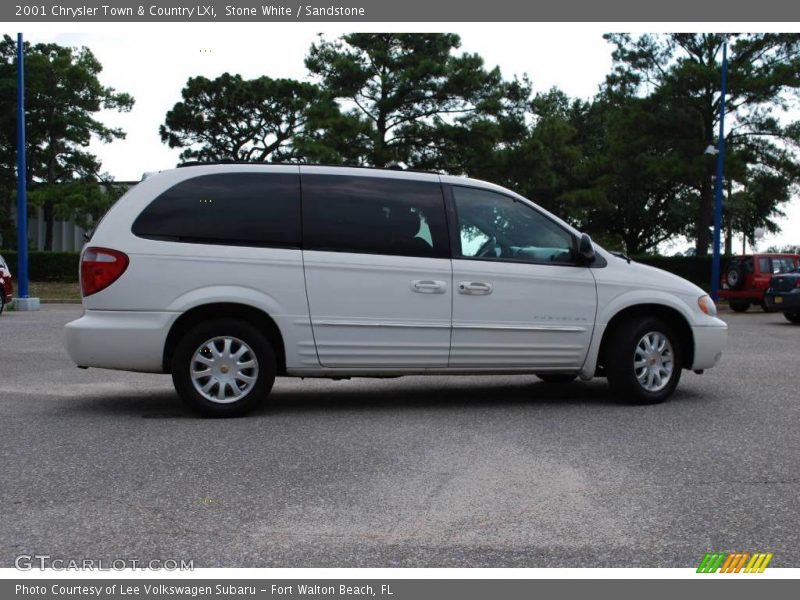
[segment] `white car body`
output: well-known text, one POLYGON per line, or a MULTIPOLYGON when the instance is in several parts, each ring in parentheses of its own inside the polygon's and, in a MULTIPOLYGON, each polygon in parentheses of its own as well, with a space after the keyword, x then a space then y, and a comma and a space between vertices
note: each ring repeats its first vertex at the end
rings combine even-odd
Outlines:
POLYGON ((172 327, 187 311, 211 304, 242 305, 266 314, 276 325, 283 345, 280 375, 328 377, 471 373, 575 373, 585 380, 595 376, 604 331, 614 317, 633 307, 654 307, 680 315, 691 335, 691 363, 683 366, 698 371, 714 367, 724 350, 727 328, 724 322, 699 310, 698 299, 705 293, 693 284, 669 273, 619 258, 596 245, 593 250, 605 266, 598 267, 333 252, 306 249, 220 245, 146 239, 133 234, 130 225, 159 193, 186 179, 220 172, 325 174, 439 182, 442 186, 463 185, 500 192, 536 209, 578 238, 579 231, 518 195, 488 183, 450 176, 400 171, 334 167, 229 164, 181 168, 157 173, 138 184, 112 207, 94 232, 90 246, 118 249, 131 260, 123 275, 108 287, 83 299, 84 315, 66 326, 66 348, 78 366, 160 373, 170 371, 164 353, 172 327))

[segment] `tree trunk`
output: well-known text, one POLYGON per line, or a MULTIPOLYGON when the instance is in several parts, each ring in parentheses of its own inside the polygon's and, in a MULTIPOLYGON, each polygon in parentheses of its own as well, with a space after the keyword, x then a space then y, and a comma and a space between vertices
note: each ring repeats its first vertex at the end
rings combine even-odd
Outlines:
POLYGON ((729 177, 727 185, 727 196, 725 205, 729 208, 726 210, 723 206, 723 214, 725 226, 725 239, 724 254, 730 256, 733 252, 732 248, 733 240, 733 229, 732 225, 731 212, 729 209, 732 196, 732 186, 733 180, 729 177))
POLYGON ((15 249, 17 239, 15 221, 11 218, 12 206, 12 196, 8 193, 4 193, 2 201, 0 205, 0 236, 2 239, 0 247, 10 249, 15 249))
POLYGON ((706 171, 706 175, 701 185, 699 202, 695 226, 696 244, 696 252, 697 256, 704 256, 708 254, 708 249, 711 241, 709 227, 713 217, 713 201, 712 172, 710 166, 706 171))
POLYGON ((386 123, 386 117, 381 113, 378 117, 376 125, 377 132, 373 152, 373 166, 381 168, 385 167, 387 163, 387 159, 385 149, 386 123))
POLYGON ((43 204, 43 216, 45 223, 45 230, 44 251, 52 251, 53 247, 54 212, 53 202, 48 200, 43 204))

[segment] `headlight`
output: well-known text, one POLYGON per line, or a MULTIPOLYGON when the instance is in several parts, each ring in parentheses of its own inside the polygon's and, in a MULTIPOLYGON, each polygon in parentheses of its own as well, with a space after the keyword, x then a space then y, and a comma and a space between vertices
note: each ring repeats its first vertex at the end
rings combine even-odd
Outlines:
POLYGON ((698 305, 701 311, 705 314, 711 316, 717 316, 717 309, 713 301, 707 294, 698 298, 698 305))

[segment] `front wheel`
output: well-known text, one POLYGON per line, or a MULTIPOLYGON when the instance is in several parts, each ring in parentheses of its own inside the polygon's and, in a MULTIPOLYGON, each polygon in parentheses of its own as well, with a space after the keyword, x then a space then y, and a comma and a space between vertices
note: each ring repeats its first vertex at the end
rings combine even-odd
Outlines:
POLYGON ((792 323, 799 324, 800 324, 800 312, 785 312, 784 315, 785 318, 792 323))
POLYGON ((214 417, 227 417, 240 416, 252 411, 271 390, 276 374, 276 363, 275 354, 268 340, 255 327, 244 321, 233 319, 218 319, 199 324, 188 332, 177 345, 172 363, 172 376, 174 385, 180 396, 190 407, 204 415, 214 417))
POLYGON ((678 338, 671 327, 660 319, 649 317, 643 317, 621 325, 612 333, 605 351, 605 366, 610 387, 613 393, 622 401, 633 404, 651 404, 663 402, 671 395, 677 386, 681 376, 682 360, 681 349, 678 338))

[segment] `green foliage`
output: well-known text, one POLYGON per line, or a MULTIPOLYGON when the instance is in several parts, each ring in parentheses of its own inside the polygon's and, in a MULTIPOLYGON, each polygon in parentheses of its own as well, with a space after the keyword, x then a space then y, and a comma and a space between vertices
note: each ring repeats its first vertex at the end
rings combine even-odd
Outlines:
POLYGON ((186 148, 181 154, 183 160, 201 160, 276 161, 298 158, 294 140, 304 134, 309 137, 316 128, 327 125, 338 116, 338 110, 331 97, 314 84, 287 79, 274 79, 264 76, 251 80, 244 80, 241 76, 225 73, 213 80, 202 76, 190 78, 182 91, 182 99, 166 115, 165 123, 159 128, 161 139, 172 148, 186 148))
MULTIPOLYGON (((40 44, 32 45, 25 43, 25 58, 27 165, 26 180, 31 187, 38 183, 45 184, 40 195, 32 194, 32 199, 43 207, 46 224, 45 247, 52 248, 52 226, 57 215, 63 218, 75 217, 78 221, 85 222, 97 215, 100 198, 85 187, 83 193, 74 193, 79 186, 88 186, 102 178, 100 161, 86 149, 93 138, 108 143, 126 136, 121 129, 107 126, 94 116, 101 110, 129 111, 133 105, 133 97, 100 84, 99 76, 103 67, 89 49, 64 47, 57 44, 40 44), (66 200, 51 186, 68 183, 66 200)), ((0 222, 4 240, 16 239, 13 231, 8 230, 10 218, 16 151, 16 41, 6 34, 0 43, 0 170, 6 176, 0 179, 0 222)))
POLYGON ((452 152, 448 153, 447 141, 454 133, 448 129, 457 125, 460 129, 486 126, 484 119, 501 113, 530 94, 526 83, 503 81, 499 69, 486 70, 481 57, 475 54, 453 54, 460 47, 460 37, 454 34, 422 34, 379 33, 375 34, 350 34, 333 41, 323 39, 312 45, 305 64, 320 84, 342 103, 347 121, 339 124, 351 134, 346 139, 324 132, 317 140, 319 144, 335 150, 345 162, 382 167, 392 163, 404 163, 410 166, 429 169, 452 168, 452 152))
MULTIPOLYGON (((670 150, 675 169, 669 169, 663 174, 665 182, 672 183, 681 204, 694 207, 692 216, 684 215, 683 233, 695 238, 698 255, 708 252, 713 208, 714 162, 703 150, 716 139, 720 106, 721 52, 723 42, 727 39, 730 44, 726 127, 727 175, 730 190, 744 190, 757 208, 749 212, 747 219, 728 219, 730 227, 771 226, 771 218, 779 214, 779 205, 787 201, 800 180, 797 151, 800 146, 800 125, 796 123, 781 124, 780 115, 798 95, 800 88, 800 34, 674 34, 631 36, 627 34, 610 34, 605 36, 614 46, 614 69, 607 79, 606 96, 610 98, 645 98, 662 107, 666 118, 663 122, 662 145, 670 150)), ((637 136, 631 135, 627 138, 635 144, 637 136)), ((740 230, 751 235, 752 228, 740 230)))
MULTIPOLYGON (((29 251, 28 255, 29 277, 30 281, 75 282, 79 281, 79 254, 64 252, 29 251)), ((16 277, 18 255, 16 250, 0 250, 13 273, 16 277)))
POLYGON ((655 251, 662 243, 682 234, 696 239, 699 255, 709 248, 716 157, 704 151, 714 142, 718 124, 722 42, 730 42, 724 226, 729 240, 735 232, 751 237, 756 226, 775 232, 782 207, 800 184, 800 123, 782 123, 780 114, 797 98, 800 87, 800 34, 710 34, 606 35, 613 48, 613 69, 597 96, 589 101, 575 100, 556 88, 533 96, 528 78, 504 81, 498 68, 487 69, 481 56, 459 52, 460 38, 451 34, 360 33, 329 40, 322 37, 310 47, 305 63, 316 85, 262 78, 248 82, 227 74, 215 80, 190 78, 182 101, 168 114, 161 138, 172 146, 185 148, 183 158, 258 160, 285 160, 378 166, 394 164, 486 179, 511 188, 591 234, 600 243, 632 255, 655 251))

